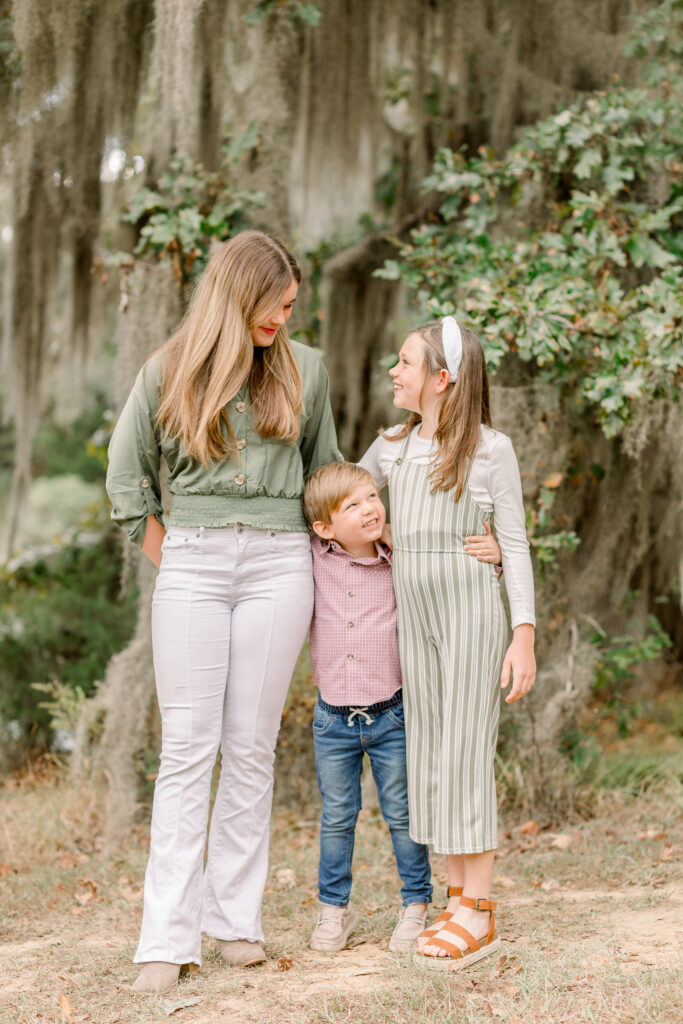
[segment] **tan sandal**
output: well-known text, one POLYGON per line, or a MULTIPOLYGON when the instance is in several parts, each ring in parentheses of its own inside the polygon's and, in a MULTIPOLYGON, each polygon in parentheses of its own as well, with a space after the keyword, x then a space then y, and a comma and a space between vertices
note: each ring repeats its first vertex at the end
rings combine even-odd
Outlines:
POLYGON ((430 955, 420 952, 414 954, 414 961, 430 969, 441 970, 460 970, 482 959, 499 949, 501 944, 500 938, 496 933, 494 911, 497 903, 488 899, 477 898, 477 899, 461 896, 460 905, 482 912, 490 912, 490 922, 488 934, 485 941, 475 939, 465 928, 452 920, 447 920, 440 930, 456 935, 465 941, 470 952, 467 953, 454 944, 444 939, 432 938, 429 944, 443 950, 447 955, 443 957, 430 955))
MULTIPOLYGON (((430 938, 442 930, 441 925, 450 921, 453 915, 449 911, 444 911, 437 917, 429 928, 421 932, 417 937, 417 943, 420 944, 423 939, 430 938)), ((455 887, 447 886, 447 899, 454 897, 462 897, 463 887, 455 887)))

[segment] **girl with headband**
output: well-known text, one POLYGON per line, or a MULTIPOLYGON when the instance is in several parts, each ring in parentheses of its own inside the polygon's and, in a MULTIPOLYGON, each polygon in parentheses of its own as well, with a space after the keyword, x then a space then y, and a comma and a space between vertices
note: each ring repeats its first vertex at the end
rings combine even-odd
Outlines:
POLYGON ((390 370, 394 388, 394 405, 411 413, 406 422, 381 434, 360 462, 380 487, 388 483, 391 503, 395 586, 406 723, 411 838, 448 857, 448 906, 431 927, 418 935, 416 960, 431 968, 458 970, 494 952, 500 945, 494 918, 495 903, 489 899, 497 833, 494 767, 499 715, 499 688, 510 688, 505 701, 512 703, 528 692, 535 681, 533 580, 518 464, 509 438, 491 428, 488 379, 483 349, 475 334, 449 317, 417 328, 404 341, 397 364, 390 370), (495 566, 462 555, 472 553, 490 515, 494 514, 511 613, 513 638, 507 647, 508 631, 495 566))

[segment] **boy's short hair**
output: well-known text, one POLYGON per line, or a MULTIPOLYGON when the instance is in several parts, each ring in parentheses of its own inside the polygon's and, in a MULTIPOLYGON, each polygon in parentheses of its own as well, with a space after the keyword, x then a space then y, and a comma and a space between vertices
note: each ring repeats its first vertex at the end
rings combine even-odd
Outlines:
POLYGON ((330 524, 332 515, 337 511, 344 500, 355 488, 365 480, 374 485, 373 477, 363 468, 351 462, 335 462, 318 467, 306 482, 303 495, 304 512, 311 527, 315 521, 330 524))

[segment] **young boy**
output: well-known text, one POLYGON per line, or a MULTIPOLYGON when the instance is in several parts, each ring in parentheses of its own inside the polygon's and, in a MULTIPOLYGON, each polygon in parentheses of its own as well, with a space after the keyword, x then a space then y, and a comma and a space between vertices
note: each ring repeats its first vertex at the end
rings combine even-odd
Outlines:
POLYGON ((371 476, 352 463, 335 463, 318 468, 306 483, 303 505, 315 535, 312 546, 315 587, 315 612, 311 629, 310 652, 314 680, 319 690, 313 723, 317 777, 323 804, 320 835, 319 896, 321 908, 309 946, 328 953, 343 949, 359 920, 350 903, 355 826, 361 806, 361 769, 364 752, 369 756, 383 817, 389 826, 399 875, 403 903, 388 947, 394 952, 407 952, 426 925, 427 908, 432 896, 428 848, 410 839, 408 807, 405 739, 390 550, 380 542, 387 515, 371 476))

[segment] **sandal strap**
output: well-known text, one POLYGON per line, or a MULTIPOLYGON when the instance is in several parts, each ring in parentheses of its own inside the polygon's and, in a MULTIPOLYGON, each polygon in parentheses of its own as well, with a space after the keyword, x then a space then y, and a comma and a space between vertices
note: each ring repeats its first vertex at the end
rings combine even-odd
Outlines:
POLYGON ((477 952, 480 948, 480 942, 468 931, 456 922, 450 921, 440 930, 443 932, 448 932, 461 938, 465 941, 471 952, 477 952))
POLYGON ((432 923, 429 928, 422 931, 418 936, 419 939, 425 936, 430 936, 437 933, 441 930, 442 923, 448 922, 452 919, 452 914, 444 910, 432 923))
POLYGON ((486 898, 474 898, 461 896, 461 905, 475 910, 484 912, 493 911, 497 906, 497 902, 486 898))
POLYGON ((451 886, 447 886, 447 898, 456 897, 461 897, 463 892, 463 887, 451 886))
MULTIPOLYGON (((455 959, 459 959, 463 957, 463 952, 460 948, 444 939, 433 938, 429 943, 429 946, 436 947, 443 950, 448 953, 449 957, 455 959)), ((428 954, 422 953, 421 955, 426 958, 435 959, 441 959, 438 957, 432 957, 428 954)))

